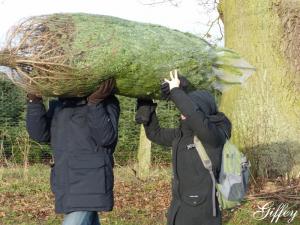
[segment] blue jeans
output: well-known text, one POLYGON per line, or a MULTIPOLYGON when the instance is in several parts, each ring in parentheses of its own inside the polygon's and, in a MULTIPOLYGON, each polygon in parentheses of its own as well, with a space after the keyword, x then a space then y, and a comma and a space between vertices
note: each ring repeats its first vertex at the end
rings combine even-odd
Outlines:
POLYGON ((75 211, 77 212, 73 212, 66 214, 65 213, 63 224, 61 225, 100 225, 99 218, 97 212, 93 211, 75 211))

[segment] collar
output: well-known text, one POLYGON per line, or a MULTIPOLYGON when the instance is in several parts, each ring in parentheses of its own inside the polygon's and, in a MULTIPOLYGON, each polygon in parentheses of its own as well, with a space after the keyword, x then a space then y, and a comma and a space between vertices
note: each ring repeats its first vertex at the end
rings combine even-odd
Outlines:
POLYGON ((64 99, 60 99, 59 101, 61 102, 63 107, 71 107, 82 106, 87 104, 87 102, 86 98, 68 98, 64 99))

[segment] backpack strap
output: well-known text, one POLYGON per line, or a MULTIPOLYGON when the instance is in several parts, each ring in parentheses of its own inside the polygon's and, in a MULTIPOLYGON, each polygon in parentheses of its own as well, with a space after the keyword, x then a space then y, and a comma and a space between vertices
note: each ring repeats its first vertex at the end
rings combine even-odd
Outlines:
POLYGON ((199 156, 205 168, 209 171, 211 178, 213 182, 212 195, 213 212, 213 216, 216 217, 216 204, 215 200, 216 196, 215 195, 216 185, 216 181, 215 177, 213 173, 212 167, 212 163, 204 147, 201 142, 196 135, 195 137, 194 135, 194 143, 197 150, 199 156))

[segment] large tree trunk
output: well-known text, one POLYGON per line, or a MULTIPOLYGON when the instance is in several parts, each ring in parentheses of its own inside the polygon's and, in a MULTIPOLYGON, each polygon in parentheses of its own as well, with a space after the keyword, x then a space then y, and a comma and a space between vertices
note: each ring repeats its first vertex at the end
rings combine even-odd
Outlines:
POLYGON ((225 43, 227 47, 235 50, 257 68, 256 73, 249 79, 244 87, 235 87, 223 95, 220 108, 229 116, 233 124, 233 142, 237 144, 251 157, 253 166, 260 175, 275 176, 289 174, 299 177, 300 157, 300 101, 299 97, 300 87, 299 83, 300 59, 300 0, 224 0, 220 3, 219 8, 225 27, 225 43))

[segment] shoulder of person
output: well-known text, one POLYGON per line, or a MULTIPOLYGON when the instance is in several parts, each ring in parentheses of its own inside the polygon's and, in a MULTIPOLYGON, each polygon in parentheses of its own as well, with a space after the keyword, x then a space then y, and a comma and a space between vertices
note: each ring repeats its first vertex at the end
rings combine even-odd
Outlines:
POLYGON ((49 109, 58 107, 62 105, 61 101, 60 101, 56 99, 53 99, 49 100, 49 109))

